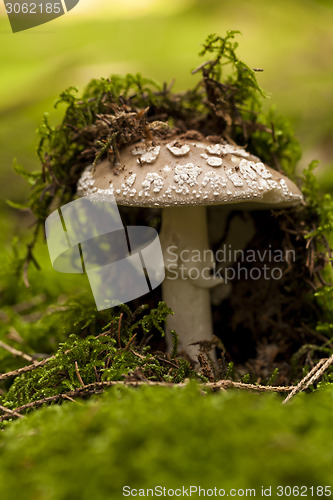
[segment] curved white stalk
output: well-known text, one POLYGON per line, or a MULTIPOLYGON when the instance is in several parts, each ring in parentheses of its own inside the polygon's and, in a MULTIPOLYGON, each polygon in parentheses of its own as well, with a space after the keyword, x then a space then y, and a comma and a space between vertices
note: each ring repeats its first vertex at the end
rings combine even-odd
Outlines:
MULTIPOLYGON (((167 304, 174 311, 174 315, 168 317, 166 327, 166 338, 169 352, 172 348, 172 338, 169 331, 175 330, 179 336, 179 351, 185 351, 195 363, 200 350, 200 345, 195 343, 212 340, 213 336, 210 295, 210 288, 222 283, 220 279, 210 275, 215 266, 213 254, 209 249, 206 213, 206 207, 195 207, 180 207, 164 208, 162 215, 162 227, 160 235, 166 271, 166 276, 162 286, 163 298, 167 304)), ((215 361, 215 352, 213 348, 210 353, 215 361)))

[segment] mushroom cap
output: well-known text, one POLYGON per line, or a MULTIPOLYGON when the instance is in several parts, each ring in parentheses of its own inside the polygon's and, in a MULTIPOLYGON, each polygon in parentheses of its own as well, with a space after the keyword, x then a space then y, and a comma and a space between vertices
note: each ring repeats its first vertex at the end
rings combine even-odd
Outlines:
POLYGON ((120 151, 119 165, 113 166, 108 159, 97 165, 94 172, 93 166, 87 167, 78 183, 78 195, 93 195, 98 200, 107 200, 109 195, 114 195, 118 205, 148 207, 155 207, 236 204, 242 204, 242 208, 272 208, 292 206, 302 202, 303 197, 297 186, 286 176, 262 163, 258 157, 252 155, 240 147, 226 143, 214 142, 207 139, 191 140, 181 136, 174 140, 159 139, 152 145, 147 145, 142 141, 128 146, 120 151))

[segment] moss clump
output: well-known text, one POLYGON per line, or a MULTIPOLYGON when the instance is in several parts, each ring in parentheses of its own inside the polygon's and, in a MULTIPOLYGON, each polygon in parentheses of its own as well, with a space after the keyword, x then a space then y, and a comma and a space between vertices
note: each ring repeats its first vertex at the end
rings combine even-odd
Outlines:
POLYGON ((178 388, 143 387, 139 389, 117 388, 94 400, 80 404, 66 403, 60 407, 45 408, 15 423, 0 435, 0 497, 8 500, 35 499, 46 500, 122 498, 123 487, 127 485, 135 489, 159 486, 173 489, 195 485, 205 488, 255 488, 257 497, 261 496, 261 485, 272 488, 271 498, 277 498, 277 486, 298 486, 315 487, 330 485, 333 479, 331 466, 333 453, 330 443, 333 437, 331 421, 333 393, 331 388, 298 399, 287 407, 280 406, 280 398, 230 392, 203 396, 195 384, 182 389, 178 388))
POLYGON ((1 404, 11 410, 35 402, 39 403, 26 408, 28 411, 43 404, 42 399, 63 394, 88 385, 107 381, 132 380, 168 382, 176 383, 181 382, 192 373, 189 362, 175 356, 172 360, 163 352, 150 353, 150 347, 146 345, 147 340, 151 340, 152 333, 157 330, 163 337, 164 333, 162 327, 166 317, 172 311, 160 302, 157 308, 146 311, 147 307, 141 307, 133 313, 126 305, 121 306, 118 312, 113 311, 111 321, 103 328, 103 332, 96 336, 84 334, 86 330, 81 330, 81 338, 73 334, 69 336, 69 340, 61 344, 56 353, 46 364, 16 377, 5 396, 1 398, 1 404))

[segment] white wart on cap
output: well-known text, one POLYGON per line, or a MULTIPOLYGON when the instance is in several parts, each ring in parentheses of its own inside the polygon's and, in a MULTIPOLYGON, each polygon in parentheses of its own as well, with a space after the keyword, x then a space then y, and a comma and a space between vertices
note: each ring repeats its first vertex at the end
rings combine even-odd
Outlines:
POLYGON ((91 166, 86 169, 78 184, 78 193, 81 195, 94 194, 103 198, 112 192, 119 205, 150 207, 158 206, 163 207, 181 205, 186 206, 246 203, 251 209, 253 204, 263 204, 267 207, 288 206, 300 203, 302 199, 302 194, 292 181, 280 173, 262 163, 259 159, 239 147, 229 144, 216 143, 206 140, 198 141, 179 139, 172 141, 161 141, 152 146, 148 147, 142 142, 127 147, 120 152, 120 164, 113 168, 108 160, 99 163, 94 173, 91 166))

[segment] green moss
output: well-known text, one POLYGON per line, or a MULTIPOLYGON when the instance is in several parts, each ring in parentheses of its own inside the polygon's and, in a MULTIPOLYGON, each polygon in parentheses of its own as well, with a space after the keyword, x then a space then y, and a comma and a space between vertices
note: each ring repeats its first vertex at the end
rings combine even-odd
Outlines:
POLYGON ((164 336, 162 326, 167 316, 172 311, 161 301, 156 308, 147 312, 147 306, 143 306, 133 313, 126 305, 120 307, 118 312, 113 310, 111 314, 111 320, 102 330, 106 333, 101 333, 97 336, 87 335, 88 325, 87 321, 83 326, 81 322, 80 338, 73 334, 69 335, 69 339, 60 345, 56 353, 47 364, 16 377, 5 396, 1 398, 1 404, 11 409, 16 408, 31 402, 72 391, 84 385, 92 384, 96 382, 122 380, 130 373, 135 373, 139 380, 167 381, 176 383, 181 382, 192 373, 189 362, 175 356, 171 360, 163 353, 150 354, 150 347, 146 345, 146 336, 157 331, 164 336))
MULTIPOLYGON (((14 424, 0 435, 0 497, 9 500, 63 500, 73 498, 80 500, 122 498, 122 488, 126 485, 137 489, 158 486, 175 489, 184 486, 196 485, 205 488, 255 488, 259 498, 262 485, 273 488, 271 498, 277 498, 276 486, 323 486, 332 484, 332 469, 333 451, 329 444, 332 440, 331 412, 333 400, 332 388, 304 397, 300 397, 287 407, 281 407, 279 397, 230 392, 203 396, 195 384, 185 389, 150 387, 137 389, 119 388, 111 390, 100 398, 79 404, 67 402, 60 407, 45 408, 14 424)), ((191 498, 199 498, 198 494, 193 494, 191 498)))

